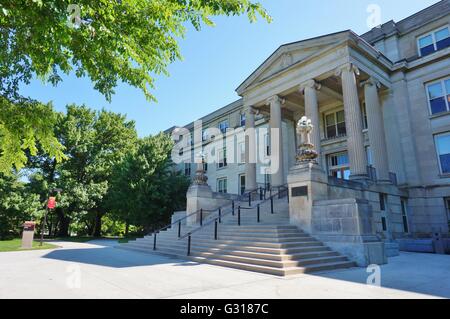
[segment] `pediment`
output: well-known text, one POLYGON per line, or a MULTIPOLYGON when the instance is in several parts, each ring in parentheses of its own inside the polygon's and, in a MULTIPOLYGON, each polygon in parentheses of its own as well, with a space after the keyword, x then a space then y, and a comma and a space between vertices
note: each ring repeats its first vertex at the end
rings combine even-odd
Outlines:
POLYGON ((327 47, 332 47, 348 38, 349 32, 347 31, 311 39, 283 45, 281 46, 262 64, 235 90, 240 94, 247 88, 264 80, 278 73, 280 73, 294 65, 314 55, 319 52, 327 49, 327 47))

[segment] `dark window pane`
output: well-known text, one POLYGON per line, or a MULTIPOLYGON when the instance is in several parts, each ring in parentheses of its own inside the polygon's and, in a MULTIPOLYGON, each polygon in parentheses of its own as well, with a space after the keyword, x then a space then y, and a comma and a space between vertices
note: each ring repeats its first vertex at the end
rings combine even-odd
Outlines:
POLYGON ((440 160, 442 169, 442 173, 450 173, 450 153, 448 154, 446 154, 440 155, 440 160))
POLYGON ((335 119, 334 114, 329 114, 331 115, 327 115, 326 118, 326 122, 327 126, 330 126, 335 124, 335 119))
POLYGON ((338 131, 338 135, 341 136, 346 135, 346 129, 345 122, 343 123, 339 123, 337 126, 338 131))
POLYGON ((447 109, 446 102, 444 97, 439 97, 441 98, 438 98, 430 100, 431 111, 433 115, 434 114, 447 111, 447 109))
POLYGON ((338 123, 343 122, 345 122, 345 115, 344 111, 340 111, 336 113, 337 121, 338 123))
POLYGON ((327 137, 329 138, 336 137, 336 127, 334 126, 330 126, 328 127, 327 128, 327 137))
POLYGON ((383 217, 381 219, 382 223, 382 227, 383 231, 386 231, 387 230, 386 219, 387 218, 383 217))
POLYGON ((380 209, 381 211, 385 211, 386 210, 385 203, 385 195, 381 193, 379 195, 380 209))
POLYGON ((430 45, 425 47, 424 47, 420 49, 421 55, 421 56, 425 56, 435 52, 435 50, 434 45, 430 45))
POLYGON ((437 50, 440 50, 446 48, 450 46, 450 37, 447 38, 437 42, 436 44, 437 46, 437 50))

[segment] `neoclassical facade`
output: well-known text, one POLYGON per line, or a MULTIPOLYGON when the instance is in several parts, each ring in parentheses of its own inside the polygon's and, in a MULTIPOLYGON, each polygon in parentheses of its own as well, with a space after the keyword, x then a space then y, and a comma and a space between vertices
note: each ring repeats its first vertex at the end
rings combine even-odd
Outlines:
MULTIPOLYGON (((286 185, 290 167, 295 165, 297 138, 295 131, 296 123, 304 115, 311 119, 314 129, 311 140, 319 154, 319 166, 337 183, 342 179, 350 189, 354 181, 370 192, 365 197, 371 203, 378 233, 387 238, 400 238, 406 236, 448 232, 450 204, 450 0, 444 0, 399 22, 390 21, 360 36, 349 30, 288 44, 282 45, 236 89, 240 99, 202 118, 201 144, 205 146, 212 141, 208 128, 218 129, 226 135, 227 129, 255 129, 254 133, 236 142, 234 155, 225 149, 217 150, 217 164, 206 167, 210 185, 217 192, 237 194, 260 187, 286 185), (250 149, 277 157, 279 169, 273 172, 265 172, 264 165, 250 160, 250 149), (279 129, 280 134, 271 134, 272 129, 279 129), (268 134, 258 134, 263 128, 268 134), (275 145, 280 151, 271 152, 275 145)), ((191 160, 177 166, 187 175, 194 175, 195 165, 191 160)), ((191 139, 183 141, 186 150, 195 146, 191 139)), ((192 123, 183 127, 193 133, 196 123, 192 123)))

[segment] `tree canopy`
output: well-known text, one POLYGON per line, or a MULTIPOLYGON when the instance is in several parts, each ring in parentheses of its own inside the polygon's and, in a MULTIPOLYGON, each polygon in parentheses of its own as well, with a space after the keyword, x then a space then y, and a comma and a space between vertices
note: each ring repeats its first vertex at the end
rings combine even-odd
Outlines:
POLYGON ((202 24, 213 25, 212 17, 222 15, 247 15, 251 22, 259 15, 268 21, 270 18, 260 4, 249 0, 85 0, 70 1, 58 0, 1 0, 0 7, 0 144, 5 146, 0 153, 0 171, 9 172, 9 167, 14 166, 18 169, 24 165, 24 155, 26 150, 35 151, 38 143, 51 156, 60 161, 63 157, 63 151, 60 144, 56 143, 48 131, 55 121, 47 110, 49 106, 43 105, 27 97, 21 96, 19 90, 21 84, 29 84, 34 76, 56 86, 62 79, 62 74, 74 73, 77 77, 87 76, 92 82, 94 87, 110 101, 119 80, 140 89, 148 100, 154 100, 153 90, 155 75, 166 74, 168 65, 181 57, 177 41, 185 35, 187 24, 192 24, 198 31, 202 24), (15 107, 14 117, 3 115, 4 111, 15 107), (21 124, 34 129, 20 130, 21 124))

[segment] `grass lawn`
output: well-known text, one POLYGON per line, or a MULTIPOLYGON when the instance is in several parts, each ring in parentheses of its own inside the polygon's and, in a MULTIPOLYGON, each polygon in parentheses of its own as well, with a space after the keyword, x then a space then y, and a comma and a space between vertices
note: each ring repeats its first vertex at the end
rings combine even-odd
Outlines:
POLYGON ((137 237, 127 237, 125 238, 120 238, 118 239, 118 243, 122 244, 125 243, 129 243, 127 242, 136 240, 137 237))
POLYGON ((34 241, 33 244, 33 248, 31 249, 22 249, 21 246, 21 239, 12 239, 14 240, 10 240, 0 241, 0 252, 21 251, 27 250, 31 250, 48 249, 57 248, 58 246, 44 242, 42 246, 41 247, 39 241, 34 241))

